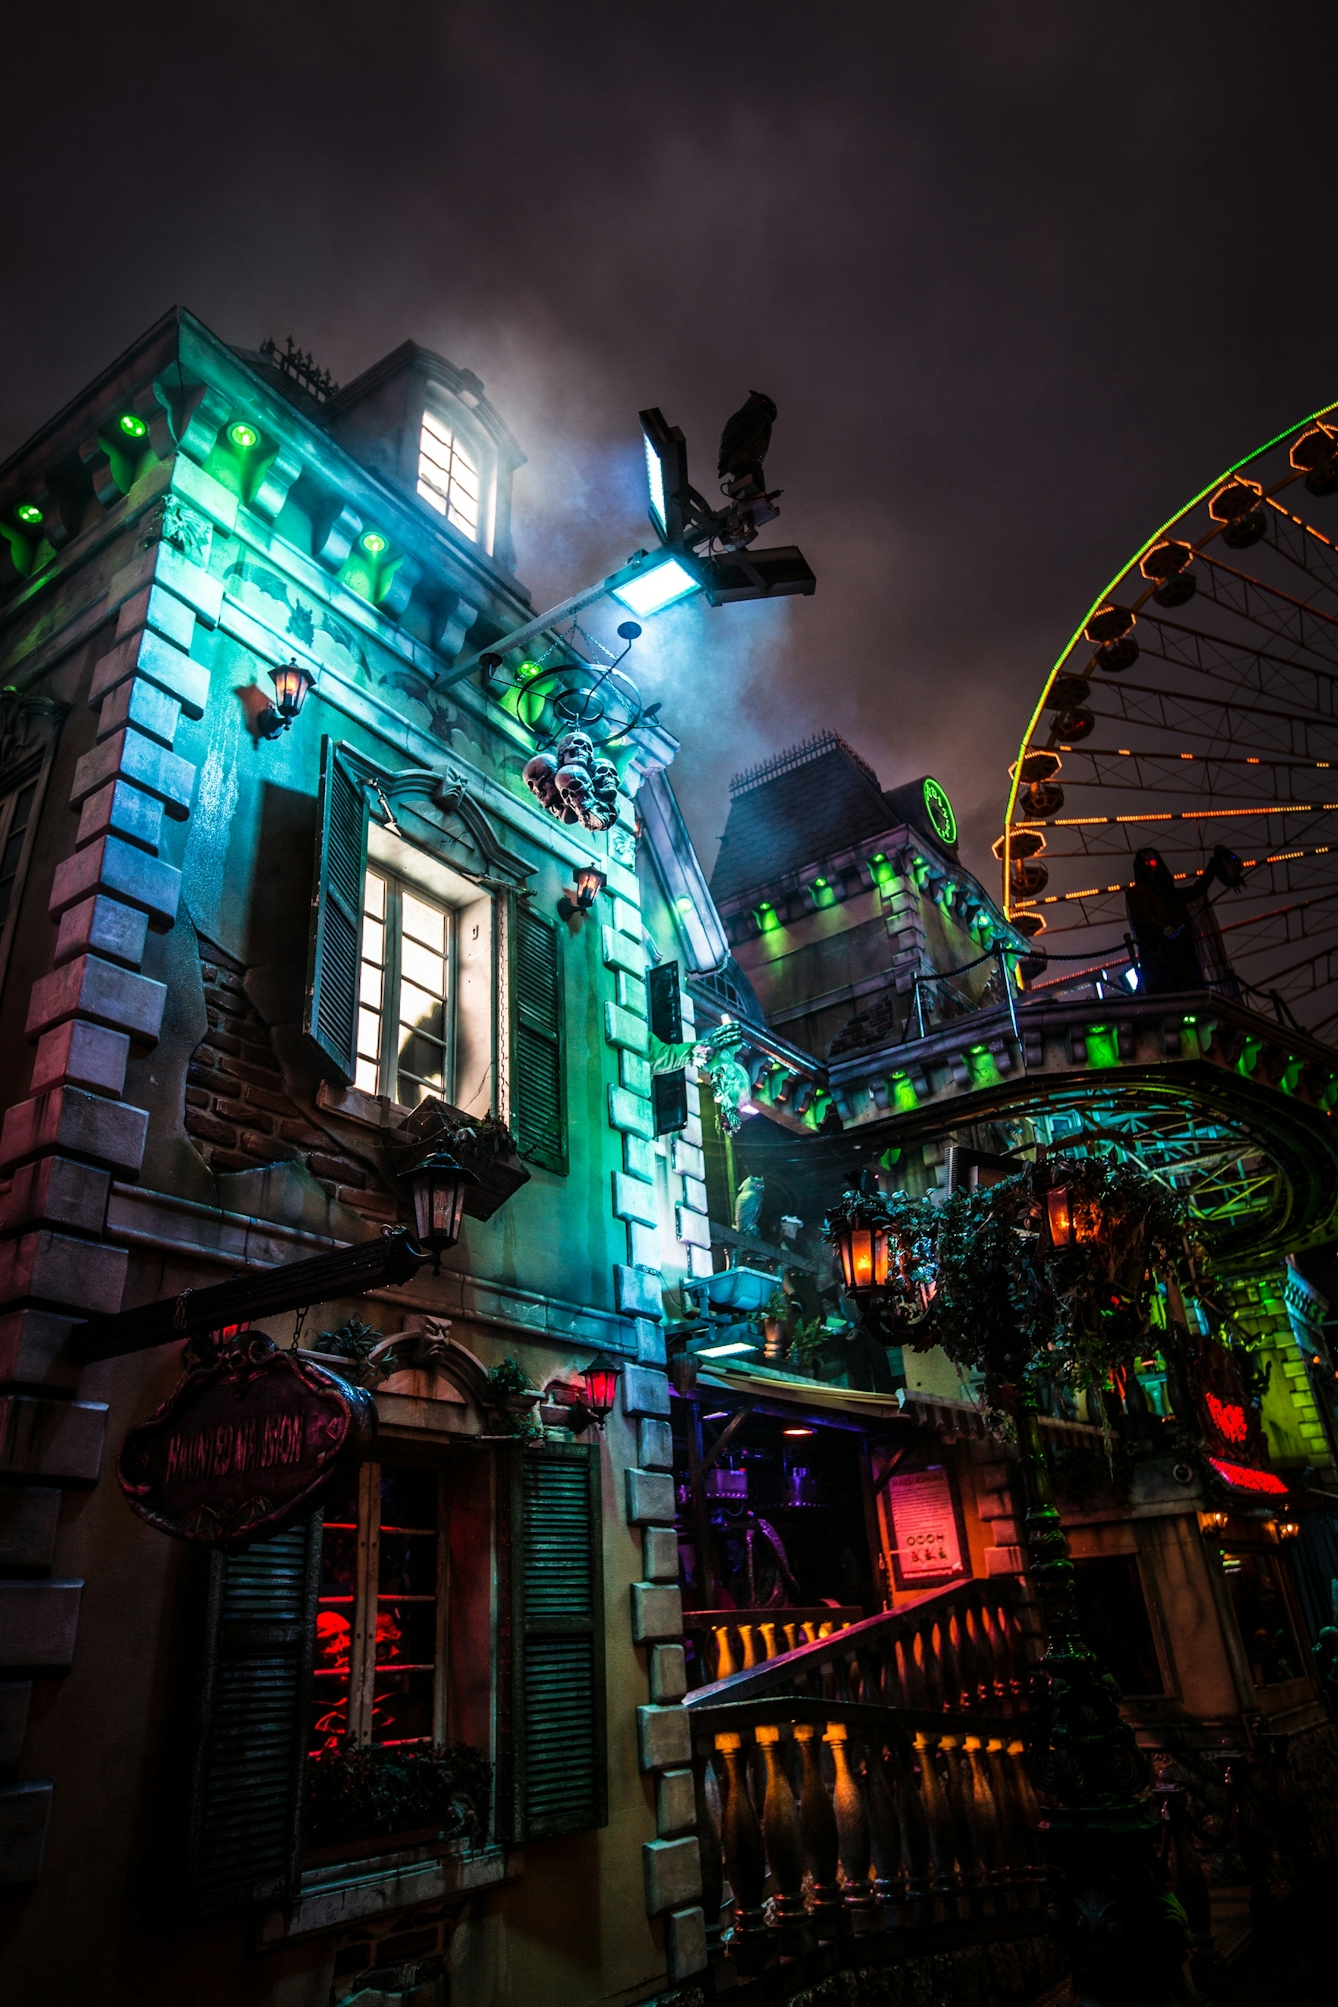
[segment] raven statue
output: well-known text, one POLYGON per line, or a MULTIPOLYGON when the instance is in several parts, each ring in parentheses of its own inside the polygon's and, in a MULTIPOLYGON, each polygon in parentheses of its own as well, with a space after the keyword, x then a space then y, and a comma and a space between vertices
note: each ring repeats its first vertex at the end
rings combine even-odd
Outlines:
POLYGON ((718 475, 729 484, 726 492, 736 493, 736 484, 746 484, 750 481, 758 494, 765 492, 762 465, 769 447, 773 423, 777 415, 777 408, 771 398, 763 393, 751 391, 745 404, 730 417, 723 430, 720 443, 718 475))

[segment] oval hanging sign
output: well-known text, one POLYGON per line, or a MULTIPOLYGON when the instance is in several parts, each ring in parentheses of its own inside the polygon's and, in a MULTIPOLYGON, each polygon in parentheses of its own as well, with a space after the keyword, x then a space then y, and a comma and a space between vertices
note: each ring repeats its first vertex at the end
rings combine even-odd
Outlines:
POLYGON ((374 1397, 293 1352, 280 1352, 264 1334, 247 1330, 219 1348, 210 1361, 190 1367, 171 1394, 147 1421, 129 1430, 118 1460, 118 1479, 131 1508, 148 1523, 174 1538, 235 1553, 311 1512, 348 1468, 362 1461, 375 1437, 377 1415, 374 1397))

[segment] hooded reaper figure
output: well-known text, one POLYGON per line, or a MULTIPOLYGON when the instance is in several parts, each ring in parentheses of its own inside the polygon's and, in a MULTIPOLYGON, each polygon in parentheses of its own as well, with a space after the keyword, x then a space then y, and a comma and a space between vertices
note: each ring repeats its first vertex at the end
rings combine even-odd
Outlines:
POLYGON ((1203 967, 1198 934, 1211 931, 1218 952, 1209 959, 1223 961, 1214 917, 1207 905, 1207 890, 1215 878, 1232 889, 1240 885, 1245 875, 1238 859, 1221 845, 1216 847, 1205 869, 1197 877, 1180 885, 1156 848, 1140 848, 1134 859, 1134 883, 1125 895, 1128 917, 1138 950, 1138 988, 1144 994, 1173 993, 1202 988, 1221 975, 1219 969, 1203 967))

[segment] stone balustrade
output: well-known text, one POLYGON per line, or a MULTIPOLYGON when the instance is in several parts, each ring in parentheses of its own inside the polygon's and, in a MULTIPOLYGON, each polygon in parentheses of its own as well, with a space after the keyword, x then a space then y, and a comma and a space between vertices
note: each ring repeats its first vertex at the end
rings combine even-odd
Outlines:
POLYGON ((748 1975, 832 1938, 896 1931, 942 1934, 962 1923, 1015 1931, 1020 1911, 1039 1909, 1046 1878, 1035 1830, 1038 1810, 1025 1766, 1022 1724, 1017 1716, 907 1709, 783 1696, 702 1706, 690 1703, 707 1937, 748 1975))

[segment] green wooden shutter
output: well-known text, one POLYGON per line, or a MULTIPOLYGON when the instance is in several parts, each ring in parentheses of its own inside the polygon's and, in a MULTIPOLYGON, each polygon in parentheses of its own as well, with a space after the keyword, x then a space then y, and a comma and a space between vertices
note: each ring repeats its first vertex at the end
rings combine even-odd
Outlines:
POLYGON ((522 902, 517 905, 514 935, 513 981, 514 993, 514 1121, 519 1155, 553 1171, 565 1173, 567 1166, 563 1040, 563 1003, 562 962, 558 951, 557 928, 522 902))
POLYGON ((304 1031, 341 1083, 349 1083, 355 1074, 360 929, 367 850, 368 813, 364 788, 342 759, 331 738, 322 739, 317 848, 313 886, 304 1031))
POLYGON ((300 1825, 321 1548, 321 1522, 318 1514, 237 1556, 211 1555, 201 1704, 192 1781, 186 1865, 188 1903, 196 1914, 293 1895, 300 1871, 300 1825))
POLYGON ((686 1127, 688 1119, 687 1084, 686 1069, 679 1068, 667 1073, 657 1073, 652 1076, 652 1105, 655 1134, 659 1136, 680 1131, 686 1127))
POLYGON ((522 1835, 533 1839, 605 1825, 607 1806, 600 1474, 598 1450, 583 1445, 549 1446, 525 1452, 521 1462, 518 1687, 513 1735, 516 1795, 522 1835))

